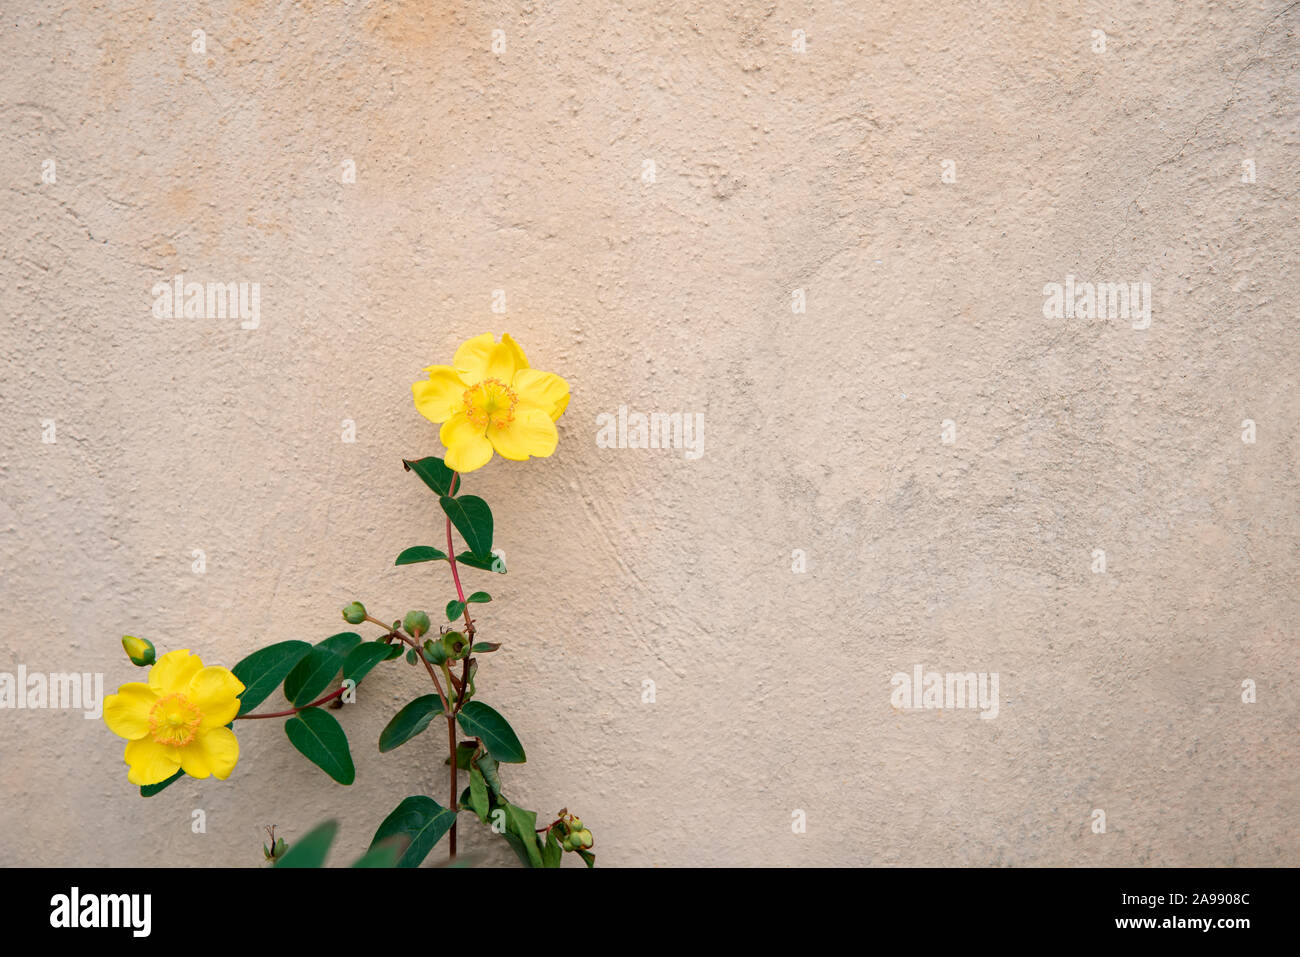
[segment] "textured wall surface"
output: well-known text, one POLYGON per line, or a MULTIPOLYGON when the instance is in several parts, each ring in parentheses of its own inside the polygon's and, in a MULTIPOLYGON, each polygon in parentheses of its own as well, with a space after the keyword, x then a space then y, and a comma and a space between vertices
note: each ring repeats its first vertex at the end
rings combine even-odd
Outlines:
MULTIPOLYGON (((1297 174, 1300 5, 1279 0, 1071 2, 275 2, 5 2, 0 37, 3 310, 0 479, 1 671, 104 673, 107 692, 140 675, 122 659, 123 632, 230 665, 262 643, 339 632, 339 607, 356 597, 388 617, 453 597, 443 569, 392 566, 402 546, 438 541, 437 503, 399 460, 441 453, 436 428, 413 411, 409 385, 471 334, 508 331, 573 388, 556 455, 522 465, 496 460, 467 480, 493 506, 511 574, 473 582, 494 592, 481 636, 506 643, 484 666, 477 689, 511 718, 530 754, 506 779, 519 804, 577 811, 594 831, 601 864, 1299 865, 1297 738, 1297 174), (704 415, 703 453, 598 447, 596 416, 623 407, 704 415), (189 280, 260 283, 260 319, 155 317, 152 287, 182 272, 189 280), (891 676, 914 669, 999 674, 999 710, 895 708, 891 676), (1075 281, 1151 283, 1151 322, 1044 315, 1045 284, 1075 281)), ((372 744, 397 706, 427 688, 414 668, 378 670, 343 716, 353 741, 358 783, 339 787, 292 750, 277 721, 238 724, 243 756, 230 781, 185 781, 147 802, 127 783, 119 738, 72 710, 0 710, 0 864, 258 864, 264 823, 292 838, 332 813, 344 822, 335 862, 363 849, 381 818, 407 793, 446 795, 438 734, 382 756, 372 744)), ((507 863, 494 838, 469 823, 463 843, 507 863)))

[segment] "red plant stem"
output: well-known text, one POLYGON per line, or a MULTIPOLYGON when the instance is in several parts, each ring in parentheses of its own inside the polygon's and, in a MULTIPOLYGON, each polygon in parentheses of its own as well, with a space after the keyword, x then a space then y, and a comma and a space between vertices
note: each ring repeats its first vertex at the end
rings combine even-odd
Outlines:
POLYGON ((316 707, 340 696, 348 689, 344 686, 319 699, 304 706, 298 707, 283 711, 271 713, 252 714, 236 716, 235 720, 260 719, 290 716, 312 707, 316 707))
MULTIPOLYGON (((454 812, 458 810, 457 778, 457 763, 455 723, 454 718, 448 715, 448 734, 450 758, 450 809, 454 812)), ((449 833, 449 860, 455 860, 457 847, 456 820, 454 817, 449 833)))
MULTIPOLYGON (((446 713, 448 730, 450 769, 450 791, 449 808, 454 812, 458 810, 458 798, 457 781, 458 773, 455 722, 455 715, 449 708, 446 713)), ((450 566, 458 598, 462 605, 465 616, 468 640, 472 640, 472 625, 458 573, 452 536, 452 524, 449 515, 446 520, 447 559, 450 566)), ((449 833, 449 853, 448 860, 454 860, 457 852, 457 832, 456 819, 454 816, 449 833)), ((449 489, 450 495, 454 495, 459 485, 459 474, 454 472, 449 489)), ((457 701, 456 712, 463 702, 464 690, 463 685, 457 701)), ((448 671, 449 682, 452 677, 448 671)))
MULTIPOLYGON (((462 605, 466 626, 467 638, 472 642, 474 630, 464 593, 458 573, 458 568, 455 558, 452 536, 452 524, 449 516, 446 520, 446 530, 448 561, 450 566, 458 598, 462 605)), ((459 483, 459 474, 454 472, 449 491, 454 496, 459 483)))

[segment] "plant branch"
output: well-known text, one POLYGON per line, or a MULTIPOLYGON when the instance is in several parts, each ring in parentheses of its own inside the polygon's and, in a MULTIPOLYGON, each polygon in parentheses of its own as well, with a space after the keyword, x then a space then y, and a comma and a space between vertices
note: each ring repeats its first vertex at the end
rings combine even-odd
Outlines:
MULTIPOLYGON (((450 566, 458 598, 462 605, 466 626, 466 637, 472 643, 474 635, 474 626, 469 614, 468 608, 461 582, 459 578, 452 537, 452 525, 449 515, 446 520, 447 559, 450 566)), ((453 497, 459 485, 459 473, 453 473, 453 478, 449 490, 453 497)))
POLYGON ((409 645, 423 664, 432 680, 439 695, 445 713, 450 713, 450 703, 434 670, 432 665, 424 655, 423 650, 417 642, 399 631, 390 631, 390 634, 403 643, 409 645))
POLYGON ((323 697, 306 705, 279 712, 241 715, 236 716, 234 720, 262 719, 289 716, 294 715, 303 710, 321 705, 338 697, 348 689, 344 686, 323 697))
MULTIPOLYGON (((447 561, 450 567, 458 598, 461 603, 466 625, 466 640, 472 644, 474 635, 474 627, 459 577, 452 535, 452 521, 447 515, 446 522, 447 561)), ((450 808, 454 813, 458 806, 457 771, 458 773, 455 721, 454 712, 447 710, 450 769, 450 808)), ((455 860, 457 848, 457 823, 454 817, 449 833, 449 860, 455 860)), ((456 713, 463 705, 467 680, 462 680, 456 704, 456 713)), ((448 493, 454 496, 459 486, 460 476, 454 471, 448 493)), ((449 684, 455 683, 449 668, 446 672, 449 684)))

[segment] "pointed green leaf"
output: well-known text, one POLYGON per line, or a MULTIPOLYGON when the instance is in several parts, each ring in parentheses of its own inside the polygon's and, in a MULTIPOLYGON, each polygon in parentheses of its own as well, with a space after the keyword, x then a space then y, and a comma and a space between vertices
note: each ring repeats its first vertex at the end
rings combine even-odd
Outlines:
POLYGON ((493 534, 493 518, 489 507, 483 499, 472 495, 452 498, 445 495, 439 500, 442 508, 467 544, 471 553, 485 559, 490 558, 493 534))
MULTIPOLYGON (((456 751, 456 759, 458 769, 467 771, 472 767, 475 754, 481 749, 478 741, 459 742, 456 751)), ((443 764, 449 766, 451 762, 450 757, 443 759, 443 764)))
POLYGON ((372 849, 387 839, 399 836, 406 839, 409 843, 397 863, 397 867, 415 867, 420 864, 455 821, 456 813, 439 805, 432 799, 422 795, 407 797, 386 817, 377 830, 371 845, 372 849))
POLYGON ((503 574, 507 572, 504 560, 499 555, 477 556, 468 551, 455 556, 458 563, 471 567, 503 574))
POLYGON ((541 868, 543 864, 536 832, 536 812, 525 810, 514 805, 506 803, 508 827, 521 842, 527 855, 528 863, 535 868, 541 868))
POLYGON ((278 643, 261 649, 243 659, 230 670, 246 687, 240 697, 239 716, 248 713, 264 701, 285 678, 288 674, 311 650, 311 645, 303 641, 292 640, 278 643))
POLYGON ((303 755, 316 764, 338 783, 351 786, 355 779, 355 771, 346 736, 339 722, 328 712, 317 707, 303 710, 285 722, 285 731, 291 742, 303 755))
POLYGON ((415 699, 402 708, 390 721, 381 734, 379 741, 379 751, 386 753, 395 749, 423 731, 434 717, 443 713, 442 699, 436 694, 430 694, 415 699))
POLYGON ((554 831, 548 829, 542 853, 543 868, 560 868, 564 851, 555 836, 554 831))
POLYGON ((486 823, 489 809, 488 787, 481 771, 476 767, 472 767, 470 771, 469 800, 468 805, 478 816, 482 822, 486 823))
POLYGON ((461 616, 466 606, 461 602, 457 600, 451 600, 446 607, 446 614, 448 621, 454 621, 461 616))
POLYGON ((582 849, 578 849, 577 852, 584 861, 588 869, 594 868, 595 856, 590 850, 582 849))
POLYGON ((479 701, 470 701, 463 706, 457 717, 462 729, 468 734, 480 738, 489 753, 501 763, 524 763, 526 759, 524 750, 517 736, 506 720, 495 710, 479 701))
POLYGON ((345 632, 336 634, 319 642, 316 646, 324 646, 336 651, 342 656, 346 656, 353 648, 362 643, 362 638, 359 634, 352 632, 345 632))
POLYGON ((475 760, 475 764, 484 778, 489 788, 495 795, 500 796, 502 787, 498 771, 498 762, 489 755, 481 755, 475 760))
POLYGON ((447 468, 443 459, 435 457, 427 457, 417 460, 403 460, 404 468, 408 471, 415 471, 427 486, 442 496, 450 496, 452 482, 456 473, 447 468))
POLYGON ((179 770, 169 778, 156 784, 141 786, 140 793, 142 797, 152 797, 168 787, 186 774, 183 770, 179 770))
POLYGON ((361 643, 361 636, 354 633, 341 633, 319 642, 288 674, 284 682, 284 695, 295 706, 304 706, 317 699, 331 683, 334 677, 341 669, 346 656, 351 650, 361 643))
POLYGON ((338 821, 330 820, 321 824, 293 843, 285 854, 273 865, 278 868, 322 868, 338 828, 338 821))
MULTIPOLYGON (((347 655, 342 665, 343 677, 359 683, 378 663, 392 659, 393 646, 380 641, 372 641, 360 644, 347 655)), ((397 651, 400 655, 400 644, 397 651)))
POLYGON ((394 564, 398 566, 437 560, 444 560, 448 557, 445 552, 430 546, 414 546, 401 551, 394 564))
POLYGON ((359 869, 372 868, 395 868, 402 855, 409 845, 409 841, 402 835, 395 835, 374 845, 361 857, 354 862, 350 867, 359 869))
POLYGON ((492 601, 490 594, 484 591, 477 591, 468 596, 466 600, 467 603, 486 603, 492 601))

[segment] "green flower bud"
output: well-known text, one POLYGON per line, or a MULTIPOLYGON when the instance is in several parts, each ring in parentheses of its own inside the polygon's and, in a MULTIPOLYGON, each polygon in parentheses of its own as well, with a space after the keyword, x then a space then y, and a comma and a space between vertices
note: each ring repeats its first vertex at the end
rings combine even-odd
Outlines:
POLYGON ((594 843, 594 839, 589 829, 583 829, 574 834, 583 849, 590 849, 594 843))
POLYGON ((122 639, 122 644, 125 651, 132 663, 142 667, 155 664, 156 656, 154 645, 149 640, 125 635, 122 639))
POLYGON ((430 625, 430 621, 426 612, 422 611, 408 611, 404 619, 403 624, 405 629, 412 637, 417 638, 429 631, 430 625))
POLYGON ((464 657, 468 652, 468 643, 463 635, 456 631, 451 631, 444 634, 441 641, 447 660, 457 660, 464 657))
POLYGON ((447 656, 445 649, 441 641, 434 641, 431 637, 424 642, 424 646, 425 657, 434 664, 440 665, 446 662, 447 656))
POLYGON ((350 624, 360 624, 366 619, 367 613, 363 604, 354 601, 342 610, 342 617, 350 624))

